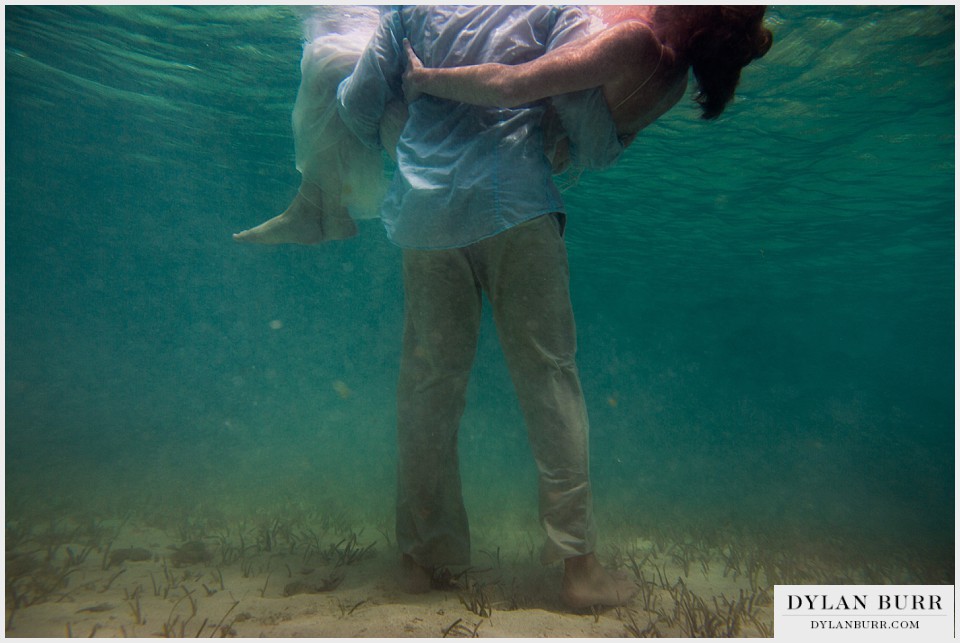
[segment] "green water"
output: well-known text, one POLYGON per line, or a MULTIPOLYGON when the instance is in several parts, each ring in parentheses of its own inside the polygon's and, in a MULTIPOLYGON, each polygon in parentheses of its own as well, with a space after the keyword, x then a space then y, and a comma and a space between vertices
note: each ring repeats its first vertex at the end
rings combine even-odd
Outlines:
MULTIPOLYGON (((725 530, 792 547, 805 541, 878 557, 911 557, 927 571, 914 579, 942 583, 954 577, 954 7, 774 7, 768 14, 777 41, 769 55, 745 71, 736 104, 716 123, 701 122, 689 100, 644 132, 615 169, 586 177, 565 194, 581 373, 591 417, 593 474, 601 538, 615 530, 725 530)), ((283 210, 297 189, 290 116, 299 80, 300 18, 285 7, 98 7, 8 7, 6 11, 6 511, 8 521, 68 516, 139 516, 172 523, 188 514, 265 515, 283 505, 342 511, 390 530, 394 486, 394 400, 402 320, 400 257, 376 221, 362 222, 359 238, 318 248, 236 246, 229 236, 283 210)), ((486 321, 460 437, 465 491, 475 530, 510 520, 535 522, 535 474, 523 426, 490 319, 486 321)))

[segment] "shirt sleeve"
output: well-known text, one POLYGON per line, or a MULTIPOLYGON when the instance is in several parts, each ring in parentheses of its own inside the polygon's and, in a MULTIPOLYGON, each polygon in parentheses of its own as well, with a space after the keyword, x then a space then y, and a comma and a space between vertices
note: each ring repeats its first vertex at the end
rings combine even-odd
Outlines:
POLYGON ((383 15, 376 31, 361 56, 353 73, 340 83, 337 93, 338 111, 341 118, 358 139, 370 148, 379 148, 381 144, 379 131, 380 123, 386 104, 392 100, 403 100, 402 75, 404 60, 402 45, 403 31, 398 10, 391 10, 383 15))
MULTIPOLYGON (((599 87, 552 97, 551 102, 570 141, 570 156, 574 165, 590 169, 601 169, 613 165, 623 152, 623 146, 617 134, 616 125, 599 87)), ((548 45, 548 51, 572 42, 587 35, 589 31, 589 18, 577 7, 566 7, 559 11, 548 45)))

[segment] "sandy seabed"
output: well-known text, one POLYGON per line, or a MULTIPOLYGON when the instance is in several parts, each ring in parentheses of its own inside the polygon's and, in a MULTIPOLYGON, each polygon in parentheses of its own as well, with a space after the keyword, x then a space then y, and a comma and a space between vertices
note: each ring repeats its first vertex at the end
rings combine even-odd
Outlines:
POLYGON ((401 593, 396 578, 399 556, 383 528, 354 529, 334 524, 290 524, 279 519, 256 526, 241 524, 207 530, 180 527, 176 535, 162 528, 117 520, 77 524, 67 520, 40 526, 7 525, 6 636, 15 637, 448 637, 772 636, 772 590, 759 561, 752 562, 733 550, 686 542, 656 542, 639 538, 612 543, 599 552, 605 564, 618 567, 634 579, 639 592, 625 607, 575 614, 564 609, 559 600, 561 566, 541 566, 537 559, 539 546, 529 532, 498 533, 495 546, 475 548, 475 567, 442 571, 435 579, 436 589, 420 596, 401 593))
POLYGON ((624 573, 637 585, 637 593, 625 607, 570 613, 560 602, 561 565, 542 566, 538 561, 542 535, 536 523, 501 518, 476 521, 472 567, 438 570, 433 591, 419 595, 403 594, 397 582, 399 559, 388 517, 365 518, 278 505, 255 511, 213 514, 203 507, 183 512, 127 513, 124 518, 62 517, 56 513, 6 516, 6 636, 14 637, 627 637, 772 637, 774 584, 930 584, 952 578, 953 567, 942 557, 924 562, 901 551, 870 552, 854 542, 842 548, 837 537, 827 538, 819 549, 808 539, 790 540, 783 534, 677 526, 601 525, 603 540, 597 553, 603 563, 624 573))

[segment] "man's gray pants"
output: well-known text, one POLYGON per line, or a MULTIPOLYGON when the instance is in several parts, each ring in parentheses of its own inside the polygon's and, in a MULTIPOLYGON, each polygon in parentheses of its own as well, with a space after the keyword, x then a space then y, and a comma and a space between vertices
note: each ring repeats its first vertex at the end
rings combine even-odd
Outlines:
POLYGON ((482 293, 490 300, 500 340, 527 426, 529 440, 538 466, 540 519, 547 536, 540 558, 545 564, 594 551, 595 537, 589 474, 588 421, 575 360, 576 334, 569 292, 569 273, 566 252, 556 215, 545 215, 463 248, 444 250, 404 250, 405 324, 398 397, 398 457, 397 540, 402 552, 424 567, 469 564, 470 552, 469 526, 462 498, 457 446, 458 429, 465 405, 467 384, 477 347, 481 317, 482 293))

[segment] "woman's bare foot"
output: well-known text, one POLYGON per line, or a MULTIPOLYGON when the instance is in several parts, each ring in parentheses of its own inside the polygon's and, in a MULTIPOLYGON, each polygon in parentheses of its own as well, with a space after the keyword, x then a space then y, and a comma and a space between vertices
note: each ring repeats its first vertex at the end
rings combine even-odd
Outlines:
POLYGON ((561 596, 563 603, 573 609, 582 609, 598 605, 611 607, 625 605, 638 591, 637 586, 623 575, 618 573, 612 573, 603 567, 596 558, 594 553, 584 555, 565 559, 565 566, 561 596))
MULTIPOLYGON (((234 240, 240 242, 264 244, 290 244, 313 245, 325 241, 349 238, 357 234, 356 225, 346 212, 330 213, 320 205, 323 201, 323 194, 308 183, 304 183, 291 203, 283 213, 255 227, 233 235, 234 240)), ((330 210, 342 210, 337 205, 333 204, 330 210)))

